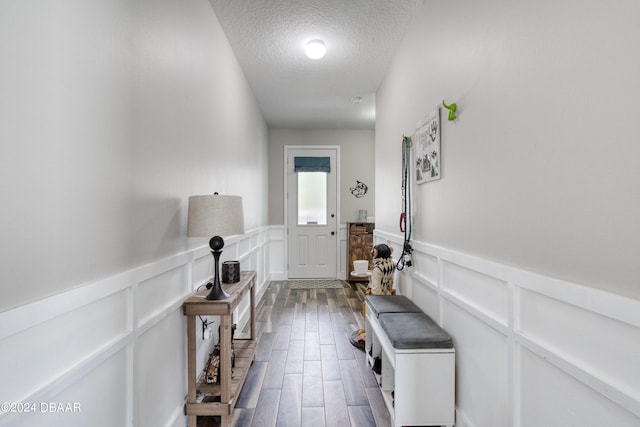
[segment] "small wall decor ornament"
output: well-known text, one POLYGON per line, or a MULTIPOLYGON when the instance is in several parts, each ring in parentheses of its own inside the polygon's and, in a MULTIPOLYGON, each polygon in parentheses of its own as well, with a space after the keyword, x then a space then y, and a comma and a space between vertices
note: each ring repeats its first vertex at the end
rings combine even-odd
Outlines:
POLYGON ((443 99, 442 103, 443 107, 449 110, 448 117, 448 121, 452 121, 456 119, 458 117, 456 116, 457 104, 453 103, 448 106, 445 103, 443 99))
POLYGON ((357 198, 361 198, 365 196, 368 190, 368 186, 364 183, 358 180, 356 180, 356 185, 355 187, 351 187, 350 190, 351 194, 357 198))
POLYGON ((417 126, 414 141, 415 150, 414 155, 416 178, 417 184, 421 184, 435 180, 440 179, 441 175, 440 164, 441 164, 440 153, 440 124, 439 107, 435 107, 437 108, 417 126))

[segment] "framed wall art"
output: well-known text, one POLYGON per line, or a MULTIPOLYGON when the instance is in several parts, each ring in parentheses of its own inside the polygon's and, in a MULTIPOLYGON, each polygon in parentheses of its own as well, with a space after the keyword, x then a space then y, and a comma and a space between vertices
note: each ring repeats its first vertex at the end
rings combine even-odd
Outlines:
POLYGON ((414 140, 414 150, 415 174, 417 184, 421 184, 441 178, 440 134, 440 122, 439 107, 437 107, 417 125, 414 140))

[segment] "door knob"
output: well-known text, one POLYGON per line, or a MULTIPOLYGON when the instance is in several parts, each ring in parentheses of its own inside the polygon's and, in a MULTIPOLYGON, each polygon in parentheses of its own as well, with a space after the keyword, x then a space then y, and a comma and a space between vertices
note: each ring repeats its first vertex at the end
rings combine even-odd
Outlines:
POLYGON ((332 230, 331 235, 335 235, 335 231, 333 231, 332 230))
POLYGON ((335 217, 335 214, 332 213, 331 216, 332 218, 335 217))

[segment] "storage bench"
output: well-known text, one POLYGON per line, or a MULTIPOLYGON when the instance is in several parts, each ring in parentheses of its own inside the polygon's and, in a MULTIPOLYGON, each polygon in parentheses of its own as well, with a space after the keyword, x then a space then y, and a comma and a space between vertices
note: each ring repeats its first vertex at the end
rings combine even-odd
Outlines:
POLYGON ((409 299, 404 296, 367 296, 366 301, 367 306, 365 323, 366 337, 365 348, 368 364, 373 368, 394 426, 429 425, 453 426, 455 421, 455 353, 451 337, 409 299))

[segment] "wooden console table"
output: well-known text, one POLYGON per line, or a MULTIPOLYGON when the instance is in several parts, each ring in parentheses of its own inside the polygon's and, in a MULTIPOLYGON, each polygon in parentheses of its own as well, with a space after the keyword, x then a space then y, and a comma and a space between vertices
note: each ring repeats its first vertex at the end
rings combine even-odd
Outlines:
POLYGON ((185 406, 185 414, 188 418, 188 427, 196 427, 197 416, 221 416, 221 426, 230 426, 231 416, 255 354, 256 344, 255 319, 255 292, 256 272, 241 272, 240 282, 233 284, 222 284, 225 291, 229 294, 229 298, 222 300, 205 300, 209 290, 205 289, 186 299, 183 305, 183 311, 187 318, 188 353, 187 358, 188 392, 185 406), (207 384, 203 372, 196 373, 196 351, 197 347, 196 316, 220 316, 220 384, 207 384), (235 367, 231 368, 231 330, 233 323, 233 312, 248 292, 250 296, 250 326, 249 337, 237 332, 234 337, 235 367), (205 396, 201 402, 196 401, 198 392, 205 396))

